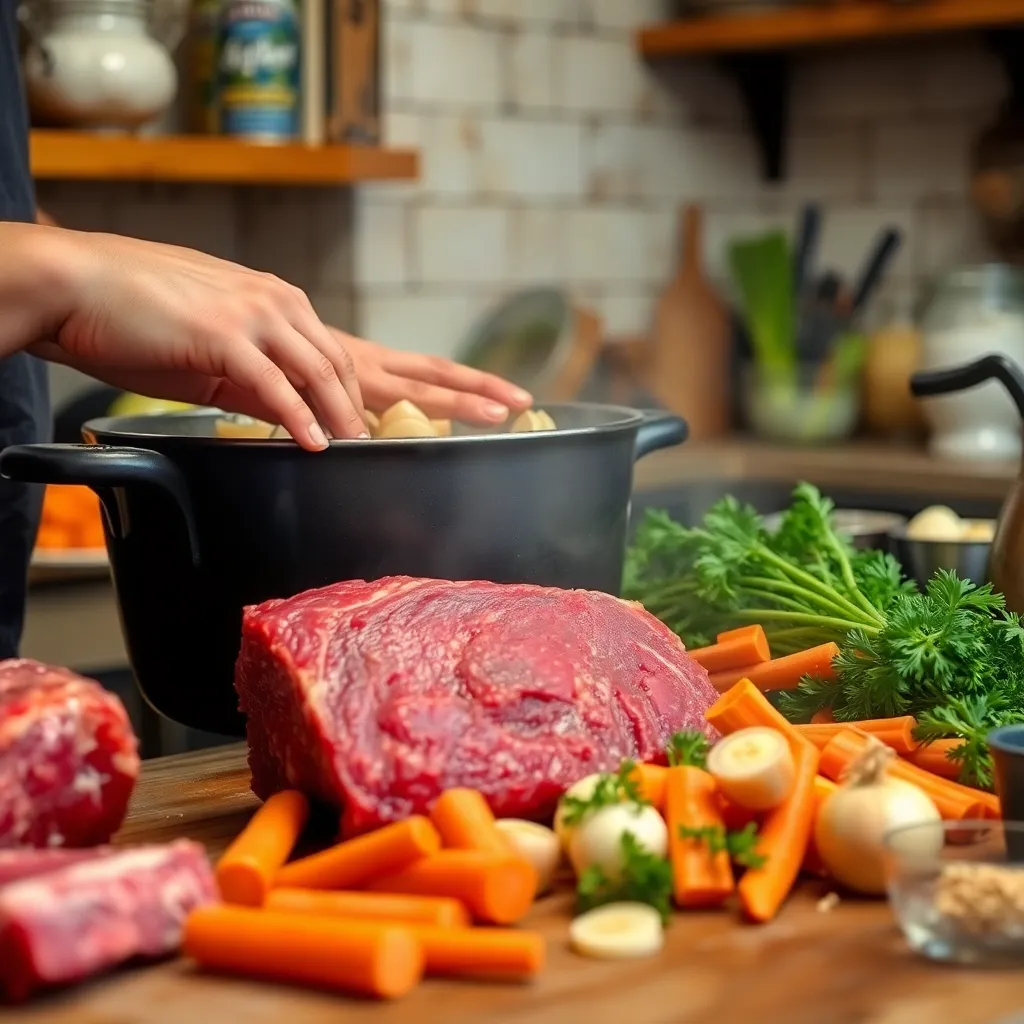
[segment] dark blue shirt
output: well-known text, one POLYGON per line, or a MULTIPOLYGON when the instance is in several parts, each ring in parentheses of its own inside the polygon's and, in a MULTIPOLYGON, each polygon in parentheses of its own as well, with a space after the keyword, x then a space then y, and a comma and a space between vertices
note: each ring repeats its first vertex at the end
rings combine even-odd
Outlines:
MULTIPOLYGON (((21 80, 17 46, 16 0, 0 0, 0 221, 33 221, 35 214, 35 201, 28 157, 28 123, 21 80)), ((16 655, 23 622, 28 564, 37 529, 42 493, 41 488, 20 484, 0 478, 0 659, 16 655)), ((0 360, 0 450, 8 445, 48 440, 50 426, 46 366, 32 357, 21 353, 0 360)))

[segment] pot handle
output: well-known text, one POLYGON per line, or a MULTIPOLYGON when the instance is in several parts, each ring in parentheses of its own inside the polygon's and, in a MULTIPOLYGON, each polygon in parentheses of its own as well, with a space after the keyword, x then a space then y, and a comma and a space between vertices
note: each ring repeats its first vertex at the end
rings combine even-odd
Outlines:
POLYGON ((1013 400, 1020 415, 1024 420, 1024 374, 1016 362, 1000 354, 990 354, 971 362, 948 369, 914 373, 911 378, 910 387, 913 396, 923 397, 954 393, 978 386, 992 379, 997 379, 1003 384, 1013 400))
POLYGON ((199 565, 199 545, 188 487, 181 472, 171 459, 155 451, 140 448, 81 444, 53 444, 11 445, 0 452, 0 475, 16 481, 31 483, 85 485, 100 493, 104 489, 142 484, 157 487, 172 498, 184 517, 193 563, 199 565))
POLYGON ((680 444, 687 438, 689 431, 687 422, 677 415, 661 410, 642 410, 641 415, 645 418, 638 430, 635 449, 635 458, 639 459, 656 450, 680 444))

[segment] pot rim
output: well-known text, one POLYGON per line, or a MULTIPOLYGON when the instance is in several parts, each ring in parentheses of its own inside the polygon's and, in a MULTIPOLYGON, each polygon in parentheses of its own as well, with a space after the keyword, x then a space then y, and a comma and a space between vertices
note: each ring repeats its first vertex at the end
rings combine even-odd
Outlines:
MULTIPOLYGON (((547 410, 572 409, 602 410, 619 417, 600 424, 541 431, 487 433, 426 437, 395 438, 329 439, 329 449, 372 448, 403 446, 429 447, 481 443, 536 443, 554 438, 584 437, 617 432, 642 426, 646 422, 675 416, 669 410, 653 410, 646 412, 628 407, 595 403, 545 403, 542 407, 547 410)), ((224 410, 206 407, 147 416, 112 416, 90 419, 82 427, 83 434, 90 433, 103 443, 124 444, 135 442, 142 444, 147 440, 186 441, 191 446, 206 446, 257 448, 288 448, 303 451, 291 437, 263 438, 220 437, 214 434, 188 434, 155 430, 119 429, 120 424, 151 418, 154 427, 160 422, 197 418, 214 419, 226 415, 224 410)))

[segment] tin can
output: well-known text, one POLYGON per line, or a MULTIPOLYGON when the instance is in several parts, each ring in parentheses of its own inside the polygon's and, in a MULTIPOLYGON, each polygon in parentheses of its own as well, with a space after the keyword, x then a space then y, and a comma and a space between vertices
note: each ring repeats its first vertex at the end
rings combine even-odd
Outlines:
POLYGON ((217 96, 221 133, 262 142, 293 140, 298 131, 300 66, 300 46, 299 27, 294 0, 226 0, 221 9, 218 45, 217 96))

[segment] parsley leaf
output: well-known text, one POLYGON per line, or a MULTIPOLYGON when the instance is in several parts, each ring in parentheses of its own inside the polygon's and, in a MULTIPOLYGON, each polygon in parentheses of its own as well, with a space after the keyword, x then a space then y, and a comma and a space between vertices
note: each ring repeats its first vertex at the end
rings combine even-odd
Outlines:
POLYGON ((623 832, 620 839, 623 858, 623 868, 619 878, 611 880, 599 866, 591 866, 580 875, 577 888, 577 911, 581 913, 608 903, 627 901, 646 903, 655 908, 667 924, 671 912, 672 872, 668 861, 656 856, 640 843, 631 832, 623 832))
POLYGON ((704 733, 696 730, 682 730, 673 734, 670 738, 666 749, 669 766, 691 766, 704 768, 710 748, 710 744, 704 733))
POLYGON ((617 773, 601 773, 590 796, 584 798, 568 795, 563 798, 563 805, 565 809, 564 824, 569 827, 578 825, 593 813, 603 807, 624 802, 629 802, 642 806, 649 803, 641 794, 636 779, 631 776, 636 762, 624 759, 617 773))
POLYGON ((767 858, 756 850, 758 837, 756 826, 752 821, 740 830, 728 831, 722 826, 709 826, 697 827, 679 826, 678 831, 680 838, 697 840, 706 843, 709 854, 714 855, 721 852, 728 852, 731 861, 748 868, 759 868, 766 863, 767 858))

